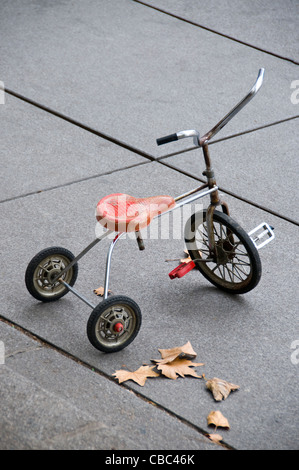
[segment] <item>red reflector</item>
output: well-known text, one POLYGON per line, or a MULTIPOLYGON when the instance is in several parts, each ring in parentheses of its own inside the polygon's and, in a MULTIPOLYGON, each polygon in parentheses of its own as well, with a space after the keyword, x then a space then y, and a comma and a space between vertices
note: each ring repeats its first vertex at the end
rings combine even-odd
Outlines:
POLYGON ((115 332, 118 332, 119 333, 123 331, 123 324, 119 322, 115 324, 113 328, 115 332))

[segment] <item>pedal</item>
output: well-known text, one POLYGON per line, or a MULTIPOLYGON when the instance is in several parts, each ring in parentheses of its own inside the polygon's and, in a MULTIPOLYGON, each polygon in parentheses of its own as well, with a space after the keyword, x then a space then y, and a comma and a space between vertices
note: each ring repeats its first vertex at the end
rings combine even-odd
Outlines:
POLYGON ((173 270, 169 273, 170 280, 171 279, 180 278, 187 274, 189 272, 196 266, 194 262, 192 261, 187 262, 189 263, 183 263, 178 266, 173 270))
POLYGON ((275 237, 273 230, 275 229, 268 224, 266 223, 262 223, 247 234, 251 237, 251 239, 258 250, 265 246, 275 238, 275 237))

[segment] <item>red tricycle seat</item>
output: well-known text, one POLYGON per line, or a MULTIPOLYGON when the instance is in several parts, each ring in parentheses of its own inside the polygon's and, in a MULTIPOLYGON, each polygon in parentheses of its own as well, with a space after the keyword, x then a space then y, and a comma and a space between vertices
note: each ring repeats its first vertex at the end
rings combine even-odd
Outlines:
POLYGON ((172 196, 157 196, 145 198, 136 198, 127 194, 117 193, 106 196, 98 202, 96 210, 96 217, 100 224, 110 230, 117 232, 127 232, 138 231, 150 224, 151 220, 156 216, 174 207, 175 202, 172 196))

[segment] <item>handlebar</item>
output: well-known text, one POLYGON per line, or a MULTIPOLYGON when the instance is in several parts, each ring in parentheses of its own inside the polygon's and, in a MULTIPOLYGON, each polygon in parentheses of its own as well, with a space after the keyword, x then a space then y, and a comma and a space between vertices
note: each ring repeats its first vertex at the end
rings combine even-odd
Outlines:
POLYGON ((175 133, 170 135, 169 135, 156 139, 157 144, 158 146, 163 145, 170 142, 178 140, 177 134, 175 133))
POLYGON ((202 137, 199 136, 199 132, 195 130, 181 131, 177 133, 173 134, 157 139, 157 145, 161 145, 187 137, 193 136, 193 139, 196 146, 201 146, 206 143, 215 135, 252 99, 259 90, 263 82, 264 74, 264 67, 259 70, 258 76, 254 85, 245 97, 225 116, 209 131, 202 137))
POLYGON ((184 130, 186 131, 182 131, 163 137, 156 139, 157 145, 161 145, 187 137, 193 137, 194 144, 199 147, 199 138, 200 136, 198 131, 194 130, 184 130))

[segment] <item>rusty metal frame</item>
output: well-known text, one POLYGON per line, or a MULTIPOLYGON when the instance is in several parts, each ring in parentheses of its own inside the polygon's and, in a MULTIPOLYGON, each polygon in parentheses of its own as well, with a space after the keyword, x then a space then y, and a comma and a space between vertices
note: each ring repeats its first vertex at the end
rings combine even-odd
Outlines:
MULTIPOLYGON (((216 182, 214 171, 212 167, 208 146, 210 139, 226 125, 254 96, 262 85, 264 73, 264 69, 260 69, 256 82, 248 94, 222 119, 209 131, 201 138, 198 131, 194 130, 181 131, 161 139, 163 141, 157 145, 188 137, 192 137, 195 145, 202 148, 206 167, 203 174, 207 179, 207 183, 186 193, 173 198, 176 202, 182 200, 171 209, 155 217, 159 217, 197 199, 209 195, 210 197, 210 203, 208 207, 206 220, 207 224, 208 240, 211 257, 217 257, 213 227, 213 215, 216 207, 221 206, 223 212, 229 215, 228 205, 221 200, 216 182)), ((108 230, 90 244, 62 270, 54 281, 58 281, 65 285, 68 289, 92 308, 95 307, 88 300, 63 280, 61 276, 66 272, 80 259, 100 241, 110 235, 113 231, 108 230)), ((104 293, 104 299, 108 298, 108 289, 110 273, 110 269, 112 253, 117 242, 126 232, 118 232, 111 243, 107 254, 104 293)), ((137 232, 136 237, 138 244, 140 250, 144 249, 141 233, 137 232)), ((255 230, 250 233, 254 234, 255 230)))

